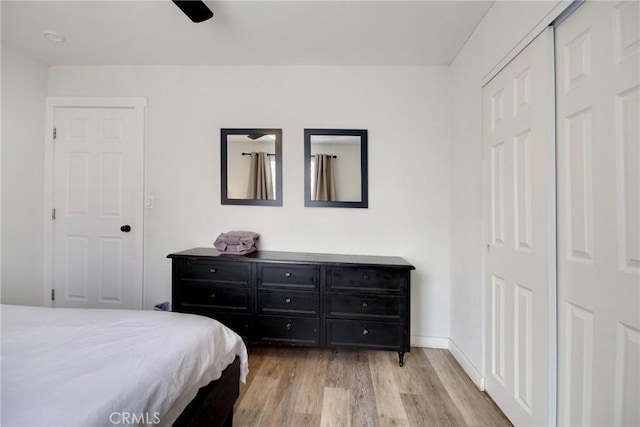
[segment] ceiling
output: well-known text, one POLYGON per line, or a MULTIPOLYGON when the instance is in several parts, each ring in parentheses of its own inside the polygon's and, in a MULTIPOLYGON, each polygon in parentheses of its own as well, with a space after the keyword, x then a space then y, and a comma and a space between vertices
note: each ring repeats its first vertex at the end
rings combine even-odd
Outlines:
POLYGON ((477 24, 491 6, 492 1, 363 1, 324 0, 264 1, 205 1, 215 14, 213 19, 194 25, 170 0, 120 1, 53 1, 1 0, 2 43, 22 49, 48 65, 352 65, 389 66, 398 65, 425 66, 450 64, 477 24), (63 43, 55 43, 43 38, 43 31, 52 31, 62 34, 67 40, 63 43))

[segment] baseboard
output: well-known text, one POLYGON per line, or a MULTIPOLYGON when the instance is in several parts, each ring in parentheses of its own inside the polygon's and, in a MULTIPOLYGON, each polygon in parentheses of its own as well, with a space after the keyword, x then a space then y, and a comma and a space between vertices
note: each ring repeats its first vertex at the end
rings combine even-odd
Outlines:
POLYGON ((460 365, 480 391, 485 391, 485 379, 482 375, 471 362, 453 340, 448 339, 449 343, 448 348, 452 355, 460 365))
POLYGON ((410 342, 412 347, 430 348, 447 349, 449 348, 449 339, 441 337, 431 337, 412 335, 410 338, 410 342))

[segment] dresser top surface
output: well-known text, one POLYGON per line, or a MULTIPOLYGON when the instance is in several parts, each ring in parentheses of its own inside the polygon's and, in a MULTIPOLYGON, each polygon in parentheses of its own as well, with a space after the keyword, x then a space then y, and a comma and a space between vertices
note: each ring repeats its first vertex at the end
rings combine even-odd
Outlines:
POLYGON ((169 253, 168 258, 214 258, 217 260, 232 261, 255 262, 294 263, 302 263, 306 264, 313 263, 321 264, 342 265, 379 266, 413 270, 416 268, 401 257, 383 256, 353 255, 314 253, 288 252, 276 251, 258 251, 245 255, 226 255, 219 252, 214 248, 194 248, 187 250, 170 254, 169 253))

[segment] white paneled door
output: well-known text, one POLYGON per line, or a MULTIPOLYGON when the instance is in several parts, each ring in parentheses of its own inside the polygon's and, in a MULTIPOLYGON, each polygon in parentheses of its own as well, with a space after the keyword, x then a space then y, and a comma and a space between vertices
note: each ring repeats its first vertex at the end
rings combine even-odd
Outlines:
POLYGON ((55 212, 53 223, 53 285, 56 307, 113 308, 142 309, 143 180, 143 143, 136 110, 132 108, 85 108, 55 107, 54 112, 55 137, 53 143, 53 205, 55 212))
POLYGON ((640 425, 640 132, 639 1, 615 2, 585 2, 556 29, 558 160, 558 313, 559 356, 558 376, 559 423, 563 425, 640 425))
POLYGON ((549 404, 553 397, 553 359, 550 354, 555 338, 549 331, 554 327, 554 303, 549 301, 555 294, 554 249, 549 247, 555 233, 553 193, 554 186, 553 33, 549 27, 533 41, 483 88, 484 132, 484 186, 486 193, 484 213, 487 244, 485 262, 485 356, 486 390, 515 425, 547 425, 554 420, 554 408, 549 404))

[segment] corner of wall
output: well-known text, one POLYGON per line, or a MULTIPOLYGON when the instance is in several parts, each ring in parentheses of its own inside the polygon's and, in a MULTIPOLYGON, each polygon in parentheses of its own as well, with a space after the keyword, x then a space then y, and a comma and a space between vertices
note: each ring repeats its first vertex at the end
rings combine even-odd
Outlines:
POLYGON ((0 290, 3 304, 43 305, 44 301, 42 260, 43 242, 42 214, 43 210, 43 182, 44 136, 44 117, 48 75, 48 66, 22 51, 2 43, 1 105, 2 103, 0 157, 2 161, 0 182, 2 186, 0 193, 1 219, 1 248, 2 263, 0 290))
POLYGON ((449 339, 442 337, 433 337, 427 336, 411 335, 410 339, 411 347, 428 348, 445 349, 449 349, 449 339))
POLYGON ((460 365, 480 391, 485 391, 485 378, 475 367, 453 340, 449 338, 448 349, 452 355, 460 365))

